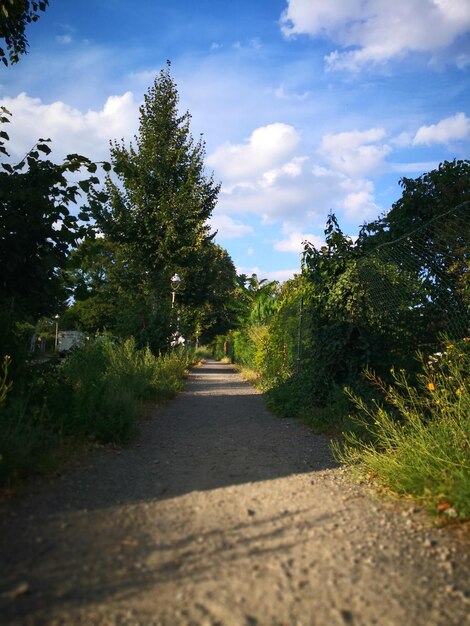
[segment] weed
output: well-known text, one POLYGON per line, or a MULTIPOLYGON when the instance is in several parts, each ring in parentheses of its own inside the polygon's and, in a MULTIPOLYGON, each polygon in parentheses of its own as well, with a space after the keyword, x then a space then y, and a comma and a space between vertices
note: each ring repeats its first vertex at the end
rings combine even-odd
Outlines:
POLYGON ((129 444, 137 429, 137 419, 145 403, 164 401, 174 396, 181 388, 183 375, 194 361, 194 354, 181 348, 163 356, 154 356, 149 349, 138 350, 133 339, 115 343, 106 339, 92 342, 72 351, 63 362, 55 361, 30 368, 29 377, 15 386, 13 395, 8 377, 8 362, 4 363, 0 381, 1 402, 0 407, 0 484, 16 476, 21 477, 48 465, 49 459, 57 455, 56 451, 68 441, 129 444))
POLYGON ((408 374, 404 370, 392 371, 393 385, 386 385, 371 372, 367 373, 369 380, 383 393, 384 405, 377 402, 368 404, 350 391, 350 397, 357 410, 357 414, 351 418, 370 434, 368 440, 353 433, 346 433, 344 445, 340 448, 336 443, 336 453, 340 460, 356 465, 375 476, 386 487, 401 495, 409 494, 430 504, 433 509, 463 519, 470 518, 470 405, 469 382, 470 360, 468 339, 454 344, 447 342, 447 350, 431 358, 420 357, 423 369, 417 383, 410 384, 408 374))

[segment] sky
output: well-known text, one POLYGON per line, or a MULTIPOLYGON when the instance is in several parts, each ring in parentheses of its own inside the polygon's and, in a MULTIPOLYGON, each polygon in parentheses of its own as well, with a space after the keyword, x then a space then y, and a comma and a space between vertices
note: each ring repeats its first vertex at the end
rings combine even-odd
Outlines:
POLYGON ((131 140, 138 129, 139 104, 168 59, 179 92, 181 110, 192 113, 191 131, 196 140, 204 135, 208 171, 222 187, 211 221, 218 243, 228 250, 239 272, 273 280, 285 280, 299 272, 303 240, 322 246, 325 221, 330 210, 336 214, 343 232, 354 237, 362 224, 386 212, 401 195, 399 182, 402 177, 417 178, 445 160, 470 158, 470 0, 197 0, 53 0, 38 22, 28 27, 29 52, 17 65, 0 68, 0 103, 13 113, 9 150, 18 161, 39 137, 51 137, 54 159, 78 152, 94 160, 109 159, 109 140, 131 140))

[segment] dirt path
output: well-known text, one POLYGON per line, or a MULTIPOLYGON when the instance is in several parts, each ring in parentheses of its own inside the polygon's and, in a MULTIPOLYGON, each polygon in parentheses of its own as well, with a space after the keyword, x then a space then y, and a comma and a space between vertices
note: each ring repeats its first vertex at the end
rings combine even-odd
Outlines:
POLYGON ((316 436, 294 421, 275 418, 265 409, 261 396, 241 379, 230 366, 210 362, 193 372, 183 393, 143 425, 141 440, 125 451, 100 450, 81 468, 10 503, 0 515, 0 624, 67 626, 157 626, 219 626, 334 626, 338 625, 419 626, 462 626, 470 624, 470 544, 462 529, 438 530, 421 511, 375 500, 363 486, 353 484, 343 470, 334 466, 325 437, 316 436))

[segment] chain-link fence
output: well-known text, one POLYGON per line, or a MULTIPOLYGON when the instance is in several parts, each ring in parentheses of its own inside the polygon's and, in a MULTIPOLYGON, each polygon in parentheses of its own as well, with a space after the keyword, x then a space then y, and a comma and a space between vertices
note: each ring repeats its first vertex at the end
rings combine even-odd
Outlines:
POLYGON ((440 331, 457 338, 467 336, 469 323, 470 285, 469 281, 470 267, 469 243, 470 239, 470 202, 466 202, 435 218, 419 228, 391 242, 379 246, 359 260, 357 265, 364 288, 368 295, 369 314, 389 319, 397 325, 412 324, 419 332, 420 341, 426 340, 426 335, 433 336, 440 331))

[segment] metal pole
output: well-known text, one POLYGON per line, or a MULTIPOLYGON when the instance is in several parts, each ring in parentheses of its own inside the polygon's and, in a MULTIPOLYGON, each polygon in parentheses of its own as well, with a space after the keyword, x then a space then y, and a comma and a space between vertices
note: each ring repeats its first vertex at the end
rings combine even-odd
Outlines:
POLYGON ((296 372, 299 373, 300 369, 301 356, 302 350, 302 342, 303 320, 303 305, 304 303, 302 295, 300 301, 299 314, 298 337, 296 367, 296 372))
POLYGON ((55 342, 54 351, 57 352, 58 348, 58 328, 59 320, 57 316, 56 315, 55 322, 55 342))

